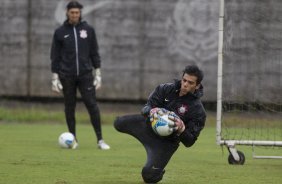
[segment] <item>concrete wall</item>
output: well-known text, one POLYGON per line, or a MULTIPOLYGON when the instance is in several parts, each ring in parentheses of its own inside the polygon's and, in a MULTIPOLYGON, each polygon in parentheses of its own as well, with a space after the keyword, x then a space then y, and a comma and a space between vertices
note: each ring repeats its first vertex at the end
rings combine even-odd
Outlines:
MULTIPOLYGON (((181 76, 181 72, 184 66, 194 62, 204 69, 207 78, 215 79, 205 82, 207 86, 206 100, 215 100, 217 35, 218 0, 207 1, 203 0, 178 1, 170 0, 146 0, 142 1, 136 0, 109 0, 105 1, 81 0, 84 5, 83 14, 84 19, 94 26, 97 33, 102 61, 103 87, 98 93, 98 97, 108 99, 146 99, 148 94, 154 89, 157 84, 170 81, 181 76)), ((50 61, 49 57, 51 40, 55 28, 59 26, 65 18, 65 6, 68 1, 64 0, 59 1, 55 0, 5 0, 0 9, 1 14, 0 21, 2 29, 0 36, 1 51, 0 74, 1 79, 0 90, 0 95, 39 96, 55 96, 50 90, 50 61)))
POLYGON ((278 0, 259 1, 255 0, 242 1, 241 0, 226 2, 225 10, 224 53, 224 76, 223 85, 225 90, 223 92, 223 99, 228 99, 234 101, 240 101, 259 102, 281 104, 282 102, 282 46, 282 1, 278 0))
POLYGON ((0 12, 0 20, 1 29, 0 38, 0 95, 27 95, 28 88, 27 81, 27 75, 28 71, 27 67, 28 63, 27 61, 28 53, 28 38, 27 33, 29 28, 27 23, 28 11, 28 0, 15 0, 11 1, 8 0, 1 1, 0 12))
MULTIPOLYGON (((217 65, 218 23, 219 0, 112 0, 80 0, 84 5, 83 18, 96 28, 102 62, 102 68, 103 84, 102 88, 98 93, 98 98, 111 99, 146 99, 148 95, 159 83, 171 81, 175 78, 181 78, 181 72, 186 65, 196 63, 205 71, 205 78, 203 82, 205 88, 205 101, 216 101, 217 65)), ((49 55, 53 32, 65 18, 65 6, 68 0, 1 0, 0 13, 0 23, 1 27, 0 40, 0 60, 0 95, 41 96, 54 96, 50 89, 50 80, 51 76, 49 55)), ((272 57, 280 67, 278 74, 272 75, 272 80, 281 80, 281 66, 279 58, 272 57)), ((234 65, 226 65, 226 72, 235 75, 238 68, 234 65)), ((226 2, 227 7, 237 7, 244 2, 238 0, 234 2, 226 2)), ((233 78, 226 75, 226 89, 230 89, 233 78)), ((268 6, 274 7, 281 4, 278 0, 271 0, 268 6)), ((236 52, 230 54, 231 59, 239 58, 236 52)), ((271 26, 277 26, 277 31, 282 29, 274 22, 271 26)), ((240 8, 232 13, 240 15, 240 8)), ((256 7, 260 7, 259 3, 251 2, 250 6, 257 3, 256 7)), ((250 66, 257 66, 256 59, 250 66)), ((277 8, 276 17, 281 17, 277 8)), ((242 46, 234 44, 236 50, 242 46)), ((282 88, 280 84, 275 93, 282 88)), ((240 82, 235 88, 240 88, 240 82)), ((237 26, 244 25, 239 22, 237 26)), ((244 39, 249 39, 246 34, 244 39)), ((230 53, 230 48, 225 52, 230 53)), ((254 78, 254 83, 259 79, 254 78)))
MULTIPOLYGON (((216 73, 218 1, 214 0, 209 1, 203 0, 142 0, 94 0, 80 0, 84 5, 83 18, 96 28, 102 61, 103 88, 98 93, 98 97, 108 99, 145 99, 158 83, 171 81, 175 78, 179 78, 184 66, 193 62, 197 63, 205 72, 207 81, 205 82, 207 91, 206 99, 215 100, 216 73)), ((65 18, 65 6, 68 0, 52 0, 48 1, 42 0, 5 0, 0 9, 0 23, 3 28, 0 34, 1 53, 0 72, 1 81, 0 88, 0 95, 41 96, 55 96, 50 90, 50 61, 49 57, 51 40, 55 28, 59 26, 65 18)))

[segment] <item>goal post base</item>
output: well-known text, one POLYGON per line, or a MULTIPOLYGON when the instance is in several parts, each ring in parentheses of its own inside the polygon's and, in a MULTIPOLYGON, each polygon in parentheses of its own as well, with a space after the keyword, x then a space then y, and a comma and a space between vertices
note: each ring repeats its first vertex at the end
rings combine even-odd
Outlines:
MULTIPOLYGON (((224 145, 227 147, 229 154, 228 160, 229 164, 234 165, 243 165, 245 162, 245 157, 243 153, 244 152, 239 151, 236 149, 236 145, 240 145, 255 146, 274 146, 278 147, 282 146, 282 141, 261 141, 255 140, 257 141, 251 140, 219 140, 217 143, 220 145, 224 145)), ((254 150, 253 148, 253 158, 256 159, 282 159, 282 156, 261 156, 255 155, 254 150)))
POLYGON ((230 147, 234 146, 235 148, 235 145, 248 145, 255 146, 253 145, 260 146, 275 146, 282 147, 282 141, 271 141, 255 140, 220 140, 219 143, 221 145, 228 145, 226 146, 230 147))

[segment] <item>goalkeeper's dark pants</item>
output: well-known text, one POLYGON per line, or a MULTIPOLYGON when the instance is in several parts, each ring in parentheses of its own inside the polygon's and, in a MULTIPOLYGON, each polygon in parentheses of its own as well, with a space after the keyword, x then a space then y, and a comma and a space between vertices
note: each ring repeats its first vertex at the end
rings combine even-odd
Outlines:
POLYGON ((160 137, 155 134, 150 126, 146 123, 146 119, 141 115, 127 115, 125 116, 117 117, 114 123, 114 126, 118 131, 129 134, 139 140, 143 145, 147 153, 147 161, 145 165, 142 170, 142 174, 143 180, 147 183, 156 183, 162 180, 165 171, 164 169, 167 164, 174 153, 178 149, 179 143, 171 140, 165 139, 160 137))
POLYGON ((96 134, 97 140, 103 139, 102 138, 101 126, 100 117, 100 113, 96 100, 96 94, 95 87, 93 84, 93 80, 94 80, 93 76, 91 72, 88 73, 81 76, 66 76, 62 74, 59 75, 63 88, 64 99, 65 113, 66 121, 68 126, 69 132, 71 132, 76 138, 76 126, 75 113, 76 103, 77 87, 80 92, 83 101, 89 113, 92 125, 96 134))

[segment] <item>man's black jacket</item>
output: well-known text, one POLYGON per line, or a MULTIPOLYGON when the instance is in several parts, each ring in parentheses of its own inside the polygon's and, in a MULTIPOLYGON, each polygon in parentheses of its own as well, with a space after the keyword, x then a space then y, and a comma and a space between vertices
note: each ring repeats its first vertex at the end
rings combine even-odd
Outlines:
POLYGON ((164 108, 170 111, 174 112, 181 118, 185 125, 185 130, 179 137, 175 133, 168 137, 168 139, 173 139, 181 141, 186 147, 192 146, 195 142, 201 131, 204 127, 206 118, 206 113, 204 108, 200 100, 203 95, 203 88, 202 84, 201 87, 193 93, 189 93, 184 96, 179 97, 179 92, 181 85, 181 81, 175 81, 175 83, 168 83, 159 85, 150 95, 146 104, 142 110, 142 115, 148 116, 151 109, 155 107, 164 108))
POLYGON ((74 26, 65 21, 63 25, 56 29, 53 38, 52 46, 51 51, 51 68, 53 73, 62 73, 66 75, 82 75, 86 73, 91 72, 93 68, 100 68, 101 63, 100 58, 98 51, 98 45, 94 28, 93 28, 85 22, 80 22, 74 26))

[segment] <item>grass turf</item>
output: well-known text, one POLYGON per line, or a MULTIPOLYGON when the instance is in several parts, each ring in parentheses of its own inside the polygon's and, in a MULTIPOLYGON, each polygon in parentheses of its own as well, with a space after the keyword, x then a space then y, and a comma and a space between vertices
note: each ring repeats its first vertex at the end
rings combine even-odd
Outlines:
MULTIPOLYGON (((28 123, 0 122, 0 184, 29 184, 33 183, 48 184, 93 184, 122 183, 126 184, 143 183, 140 173, 143 165, 146 160, 145 152, 141 144, 131 136, 115 131, 110 123, 103 125, 103 132, 105 140, 111 145, 111 150, 107 151, 102 151, 97 149, 95 136, 92 127, 88 124, 77 124, 77 133, 79 141, 79 148, 76 150, 60 149, 57 144, 57 139, 60 133, 66 131, 66 125, 63 123, 28 123)), ((206 183, 223 184, 229 183, 236 184, 263 184, 268 183, 275 184, 281 183, 282 160, 259 160, 251 158, 251 151, 250 147, 239 147, 240 150, 244 152, 246 159, 245 165, 230 165, 227 163, 228 151, 224 148, 224 155, 221 149, 215 143, 215 127, 208 125, 202 132, 198 140, 194 146, 187 149, 182 144, 174 155, 166 168, 166 173, 161 183, 171 184, 174 183, 208 184, 206 183)))

